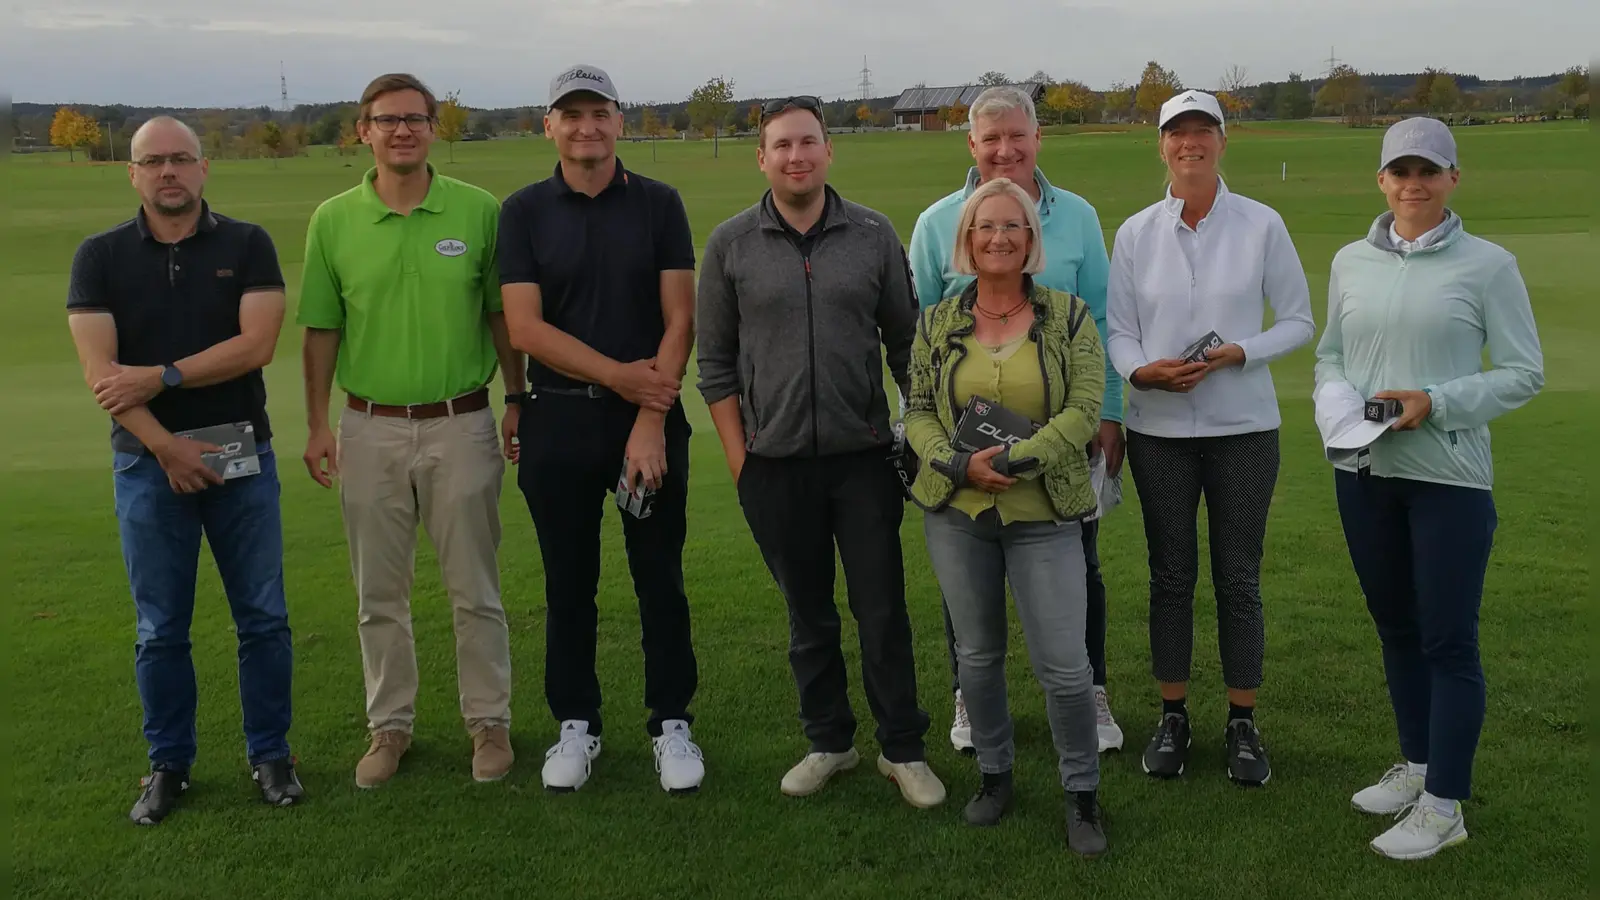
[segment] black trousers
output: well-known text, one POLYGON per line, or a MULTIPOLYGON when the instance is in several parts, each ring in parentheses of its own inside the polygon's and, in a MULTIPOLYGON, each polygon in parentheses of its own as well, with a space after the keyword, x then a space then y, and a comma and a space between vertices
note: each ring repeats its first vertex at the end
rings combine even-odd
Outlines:
MULTIPOLYGON (((1082 522, 1082 545, 1086 569, 1087 607, 1086 616, 1086 647, 1093 673, 1093 684, 1099 688, 1107 685, 1106 662, 1107 613, 1107 596, 1097 551, 1099 520, 1082 522)), ((941 599, 952 676, 951 689, 953 693, 960 688, 952 620, 947 607, 941 599)))
POLYGON ((533 518, 543 563, 547 609, 544 688, 550 711, 556 720, 587 720, 590 734, 602 733, 601 692, 595 668, 602 517, 610 508, 622 521, 628 563, 639 607, 645 665, 645 704, 650 711, 648 734, 659 737, 663 720, 694 721, 687 709, 697 688, 698 670, 691 637, 689 606, 684 587, 682 559, 685 540, 690 428, 680 404, 669 413, 665 430, 668 472, 649 516, 640 520, 614 506, 614 494, 638 408, 617 398, 593 399, 542 393, 525 405, 519 431, 521 447, 518 482, 533 518))
POLYGON ((841 644, 841 621, 834 599, 836 546, 845 573, 849 607, 858 625, 865 693, 877 726, 876 737, 886 758, 897 763, 922 760, 930 716, 919 706, 910 625, 906 607, 900 527, 904 516, 904 493, 884 451, 814 458, 747 458, 736 488, 754 539, 789 608, 790 662, 799 693, 800 718, 812 752, 844 752, 852 746, 857 724, 847 696, 847 675, 841 644))
POLYGON ((1226 687, 1242 690, 1258 689, 1262 681, 1265 646, 1264 620, 1259 581, 1267 519, 1279 469, 1278 430, 1205 438, 1160 438, 1129 430, 1127 456, 1143 515, 1150 575, 1149 631, 1153 677, 1163 683, 1188 682, 1192 663, 1194 593, 1198 579, 1198 505, 1203 493, 1207 504, 1213 588, 1217 610, 1219 650, 1226 687))

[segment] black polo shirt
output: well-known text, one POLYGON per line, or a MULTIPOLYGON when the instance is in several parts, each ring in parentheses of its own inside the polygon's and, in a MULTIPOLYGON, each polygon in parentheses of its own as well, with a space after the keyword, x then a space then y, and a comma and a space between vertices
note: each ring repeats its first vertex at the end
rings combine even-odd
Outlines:
MULTIPOLYGON (((81 242, 72 264, 67 309, 74 311, 103 311, 112 314, 117 332, 117 362, 125 366, 165 366, 240 335, 239 313, 242 296, 250 292, 285 288, 273 242, 262 227, 213 213, 205 203, 195 233, 174 245, 160 242, 149 230, 143 209, 131 220, 81 242)), ((257 443, 271 438, 263 375, 258 368, 232 380, 204 387, 167 388, 148 401, 147 408, 165 429, 175 432, 240 421, 253 422, 257 443)), ((143 449, 138 439, 113 420, 112 443, 114 449, 137 453, 143 449)))
MULTIPOLYGON (((692 270, 695 265, 693 237, 681 195, 673 186, 628 171, 618 159, 611 183, 594 198, 573 190, 562 177, 559 162, 550 178, 528 185, 506 198, 501 207, 497 250, 501 284, 532 283, 540 286, 543 319, 604 355, 623 363, 655 357, 666 328, 661 310, 660 273, 666 270, 692 270)), ((532 360, 527 377, 532 387, 571 387, 581 383, 532 360)))

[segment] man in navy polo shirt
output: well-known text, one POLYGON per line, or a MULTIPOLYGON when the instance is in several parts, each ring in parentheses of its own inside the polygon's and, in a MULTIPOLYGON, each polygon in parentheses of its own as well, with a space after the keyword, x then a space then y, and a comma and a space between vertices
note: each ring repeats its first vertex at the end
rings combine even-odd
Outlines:
POLYGON ((513 346, 532 357, 520 430, 521 464, 518 480, 538 532, 548 608, 544 691, 560 730, 542 771, 547 790, 572 791, 584 785, 601 744, 600 691, 595 666, 601 520, 607 496, 624 480, 647 498, 651 509, 621 512, 628 559, 640 609, 649 733, 663 789, 673 793, 697 790, 704 773, 700 749, 691 741, 689 705, 698 682, 682 573, 690 428, 678 394, 693 340, 694 248, 685 208, 675 188, 626 170, 614 152, 622 123, 615 87, 604 70, 579 64, 553 78, 544 126, 561 158, 552 176, 513 193, 502 205, 498 249, 505 317, 513 346))
POLYGON ((129 817, 138 824, 156 825, 177 806, 196 755, 196 687, 189 640, 202 532, 217 563, 237 630, 240 692, 248 761, 264 801, 289 806, 304 796, 290 751, 292 648, 284 593, 279 488, 261 370, 272 357, 284 315, 284 285, 273 243, 264 228, 213 213, 202 197, 208 166, 193 130, 175 119, 160 116, 141 127, 132 140, 129 172, 142 204, 134 219, 83 241, 73 260, 68 300, 69 325, 88 385, 111 418, 116 513, 137 617, 136 673, 152 770, 129 817), (223 447, 184 436, 185 431, 246 424, 253 435, 255 461, 225 478, 202 457, 223 447))

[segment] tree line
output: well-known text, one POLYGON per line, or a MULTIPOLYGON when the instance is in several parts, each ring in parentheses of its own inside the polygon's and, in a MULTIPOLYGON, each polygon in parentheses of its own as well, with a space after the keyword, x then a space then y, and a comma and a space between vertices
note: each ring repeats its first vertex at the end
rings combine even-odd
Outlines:
MULTIPOLYGON (((1303 119, 1315 116, 1336 117, 1353 126, 1369 125, 1380 119, 1419 114, 1477 119, 1588 117, 1592 73, 1583 65, 1553 75, 1494 82, 1433 67, 1414 74, 1372 74, 1341 64, 1318 79, 1292 72, 1286 80, 1252 82, 1245 67, 1230 66, 1216 85, 1187 85, 1213 91, 1233 119, 1303 119)), ((301 104, 286 112, 263 107, 203 110, 15 103, 10 118, 14 150, 58 148, 98 161, 127 159, 133 131, 156 114, 176 115, 195 128, 209 157, 279 159, 302 154, 316 146, 337 154, 357 153, 356 102, 301 104)), ((1048 124, 1121 123, 1151 122, 1163 101, 1187 88, 1176 72, 1151 59, 1136 78, 1097 91, 1080 80, 1053 77, 1042 69, 1021 80, 997 71, 984 72, 973 84, 1037 83, 1043 87, 1040 116, 1048 124)), ((711 138, 756 130, 765 98, 737 98, 734 81, 719 76, 706 80, 681 101, 622 104, 626 137, 674 138, 689 135, 711 138)), ((456 91, 441 100, 438 132, 453 159, 453 143, 509 135, 540 135, 545 110, 538 106, 487 109, 469 107, 456 91)), ((891 128, 898 95, 865 100, 841 98, 823 102, 823 118, 833 128, 891 128)), ((968 110, 958 103, 937 110, 938 118, 952 128, 966 123, 968 110)))

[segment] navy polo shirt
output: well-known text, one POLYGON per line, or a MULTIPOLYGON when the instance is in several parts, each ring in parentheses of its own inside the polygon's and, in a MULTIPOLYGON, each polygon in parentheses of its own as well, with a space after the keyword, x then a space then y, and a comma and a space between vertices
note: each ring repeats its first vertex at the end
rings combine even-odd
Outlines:
MULTIPOLYGON (((239 312, 243 295, 256 291, 285 289, 273 241, 262 227, 213 213, 204 201, 195 233, 173 245, 160 242, 149 230, 142 207, 134 218, 81 242, 72 263, 67 308, 75 312, 96 311, 112 314, 117 334, 117 362, 125 366, 165 366, 240 335, 239 312)), ((147 409, 165 429, 175 432, 241 421, 253 422, 257 443, 271 439, 263 375, 258 368, 231 380, 203 387, 165 388, 148 402, 147 409)), ((113 419, 111 441, 115 450, 137 453, 144 449, 137 439, 113 419)))
MULTIPOLYGON (((550 178, 528 185, 506 198, 501 205, 497 250, 501 284, 530 283, 539 285, 543 318, 554 327, 574 337, 607 357, 625 363, 655 357, 666 329, 661 309, 660 272, 668 270, 692 270, 695 265, 693 237, 680 193, 670 185, 626 170, 619 158, 610 184, 593 198, 572 189, 562 177, 559 162, 550 178)), ((577 387, 578 382, 532 359, 527 376, 532 387, 577 387)))

